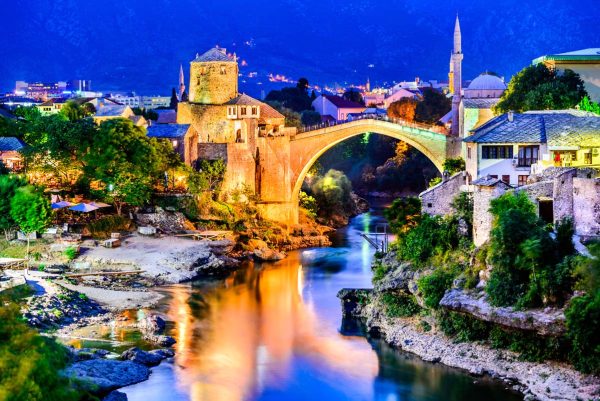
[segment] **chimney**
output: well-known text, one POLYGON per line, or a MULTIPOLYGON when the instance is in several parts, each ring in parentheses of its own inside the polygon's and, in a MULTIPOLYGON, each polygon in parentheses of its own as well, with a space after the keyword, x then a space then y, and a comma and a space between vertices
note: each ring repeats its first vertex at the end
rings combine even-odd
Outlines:
POLYGON ((507 114, 508 120, 509 122, 513 122, 514 120, 514 113, 513 111, 509 111, 507 114))

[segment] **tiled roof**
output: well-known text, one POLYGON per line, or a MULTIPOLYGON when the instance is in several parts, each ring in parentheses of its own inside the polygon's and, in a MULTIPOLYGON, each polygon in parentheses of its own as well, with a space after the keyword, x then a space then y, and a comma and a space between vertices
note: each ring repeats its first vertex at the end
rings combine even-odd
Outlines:
POLYGON ((242 94, 232 99, 225 103, 227 105, 262 105, 263 103, 245 94, 242 94))
POLYGON ((148 127, 147 132, 147 137, 162 138, 179 138, 184 137, 190 128, 190 124, 155 124, 148 127))
POLYGON ((164 109, 162 110, 153 110, 157 113, 158 117, 156 123, 161 124, 173 124, 177 122, 177 114, 176 110, 170 109, 164 109))
POLYGON ((26 145, 23 141, 18 138, 14 137, 0 137, 0 151, 19 151, 23 149, 26 145))
POLYGON ((489 175, 488 175, 478 178, 479 179, 473 181, 472 183, 473 185, 490 187, 498 185, 503 185, 507 187, 509 187, 506 183, 501 180, 497 178, 494 178, 489 175))
POLYGON ((498 103, 500 99, 498 98, 463 98, 463 107, 473 109, 490 109, 498 103))
POLYGON ((579 115, 568 111, 537 113, 514 114, 513 121, 509 121, 507 113, 496 117, 473 131, 473 135, 466 138, 464 142, 485 143, 547 143, 549 147, 585 146, 600 146, 600 116, 579 115))
POLYGON ((97 117, 117 117, 122 116, 127 106, 123 105, 106 105, 98 109, 95 115, 97 117))
POLYGON ((235 58, 227 54, 225 49, 217 48, 213 48, 201 55, 197 54, 193 62, 234 62, 235 58))
POLYGON ((339 96, 329 95, 323 94, 325 95, 321 95, 328 100, 338 108, 366 108, 362 104, 351 101, 339 96))
POLYGON ((261 103, 261 111, 260 116, 259 123, 264 119, 278 119, 285 118, 285 116, 276 110, 276 109, 269 105, 265 103, 261 103))
POLYGON ((539 57, 533 60, 533 65, 541 63, 545 61, 600 61, 600 48, 589 48, 576 51, 569 52, 556 54, 547 55, 539 57))

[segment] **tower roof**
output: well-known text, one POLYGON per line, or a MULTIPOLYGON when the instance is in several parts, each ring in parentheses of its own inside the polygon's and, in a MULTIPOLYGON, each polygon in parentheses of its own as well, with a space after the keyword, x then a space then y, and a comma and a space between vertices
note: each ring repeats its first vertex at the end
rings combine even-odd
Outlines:
POLYGON ((226 49, 218 48, 216 47, 209 50, 201 55, 197 54, 193 62, 235 62, 235 58, 227 54, 226 49))
POLYGON ((507 87, 505 82, 500 78, 494 75, 486 73, 483 73, 474 79, 470 84, 467 89, 470 90, 506 90, 507 87))
POLYGON ((454 35, 454 53, 462 53, 461 34, 460 24, 458 14, 457 14, 455 22, 454 35))

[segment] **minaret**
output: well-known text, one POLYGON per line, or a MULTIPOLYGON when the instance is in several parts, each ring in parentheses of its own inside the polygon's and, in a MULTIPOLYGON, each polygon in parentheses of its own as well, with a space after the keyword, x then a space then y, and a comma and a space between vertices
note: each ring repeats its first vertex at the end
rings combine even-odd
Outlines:
POLYGON ((459 111, 462 92, 462 59, 463 61, 462 44, 460 26, 458 15, 457 15, 455 24, 454 35, 454 46, 451 58, 451 72, 450 77, 452 81, 450 85, 453 94, 452 101, 452 128, 451 132, 453 136, 458 136, 460 129, 460 115, 459 111))
POLYGON ((180 64, 179 83, 179 101, 182 101, 183 95, 183 94, 185 91, 185 86, 184 73, 182 65, 180 64))

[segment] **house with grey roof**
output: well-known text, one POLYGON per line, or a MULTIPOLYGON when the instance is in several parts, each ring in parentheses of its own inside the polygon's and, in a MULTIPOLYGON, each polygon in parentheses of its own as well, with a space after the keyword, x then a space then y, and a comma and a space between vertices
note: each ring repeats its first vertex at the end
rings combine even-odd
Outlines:
POLYGON ((472 131, 472 134, 464 139, 466 146, 466 169, 472 180, 487 176, 501 180, 512 186, 521 186, 526 184, 530 175, 539 173, 549 167, 600 167, 600 116, 576 110, 528 112, 522 114, 508 113, 496 117, 472 131))
POLYGON ((147 129, 147 137, 165 140, 170 142, 174 149, 180 156, 182 161, 189 165, 194 165, 197 159, 198 136, 191 124, 152 124, 147 129))
POLYGON ((0 160, 9 170, 14 171, 19 171, 23 169, 24 165, 22 154, 22 152, 26 145, 22 140, 16 137, 0 137, 0 160))

